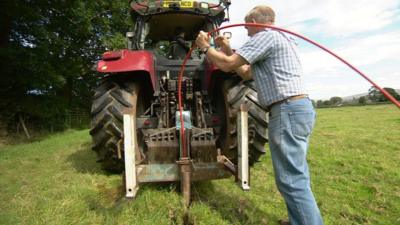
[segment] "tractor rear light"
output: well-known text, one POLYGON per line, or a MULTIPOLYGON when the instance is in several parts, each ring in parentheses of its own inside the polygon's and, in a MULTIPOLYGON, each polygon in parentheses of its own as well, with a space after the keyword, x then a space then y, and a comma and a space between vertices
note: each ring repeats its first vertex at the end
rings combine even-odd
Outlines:
POLYGON ((122 57, 122 53, 121 51, 117 51, 115 52, 105 52, 102 57, 103 60, 113 60, 120 59, 122 57))
POLYGON ((143 123, 143 125, 147 126, 151 125, 151 120, 147 119, 149 120, 145 120, 143 123))
POLYGON ((218 116, 214 116, 213 118, 212 116, 212 123, 214 124, 218 124, 220 122, 220 118, 218 116))

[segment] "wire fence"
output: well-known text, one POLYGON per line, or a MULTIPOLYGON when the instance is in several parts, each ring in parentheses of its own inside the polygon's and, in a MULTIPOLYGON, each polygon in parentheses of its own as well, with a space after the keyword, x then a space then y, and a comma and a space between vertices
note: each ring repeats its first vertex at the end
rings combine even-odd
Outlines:
POLYGON ((74 109, 76 110, 66 110, 65 121, 65 127, 68 129, 82 129, 89 128, 90 126, 90 119, 89 112, 88 112, 84 110, 74 109))

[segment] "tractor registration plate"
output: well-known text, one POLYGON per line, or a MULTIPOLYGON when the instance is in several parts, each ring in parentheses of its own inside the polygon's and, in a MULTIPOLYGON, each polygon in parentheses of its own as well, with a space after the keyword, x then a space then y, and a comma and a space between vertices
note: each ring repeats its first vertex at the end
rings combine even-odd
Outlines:
POLYGON ((193 1, 188 0, 185 0, 181 1, 164 1, 163 3, 163 7, 165 8, 169 8, 169 7, 171 3, 175 3, 176 4, 182 8, 193 8, 193 1))

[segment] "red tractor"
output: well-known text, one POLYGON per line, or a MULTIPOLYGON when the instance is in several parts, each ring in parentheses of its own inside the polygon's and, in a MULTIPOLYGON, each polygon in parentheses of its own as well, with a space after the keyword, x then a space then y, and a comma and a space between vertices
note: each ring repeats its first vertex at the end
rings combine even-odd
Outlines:
MULTIPOLYGON (((92 150, 96 151, 104 169, 115 172, 122 172, 124 168, 124 133, 123 114, 131 114, 135 119, 135 165, 143 168, 141 174, 137 178, 139 182, 180 181, 178 162, 182 155, 180 145, 178 95, 178 75, 185 56, 200 30, 209 31, 215 29, 228 18, 228 9, 230 4, 229 0, 177 1, 156 1, 134 0, 130 2, 132 18, 135 22, 132 32, 127 33, 128 49, 103 53, 103 59, 98 62, 97 69, 104 76, 95 91, 91 113, 91 134, 94 144, 92 150)), ((188 145, 190 162, 194 169, 191 175, 191 180, 206 180, 222 178, 230 176, 223 164, 217 160, 217 156, 224 156, 226 160, 232 162, 233 171, 238 161, 237 113, 241 105, 245 104, 249 107, 248 116, 248 152, 250 165, 256 162, 265 151, 264 145, 267 141, 267 111, 260 106, 253 81, 243 81, 233 73, 225 73, 209 63, 204 55, 195 49, 187 63, 182 82, 183 109, 185 114, 185 126, 189 131, 186 138, 188 145)))

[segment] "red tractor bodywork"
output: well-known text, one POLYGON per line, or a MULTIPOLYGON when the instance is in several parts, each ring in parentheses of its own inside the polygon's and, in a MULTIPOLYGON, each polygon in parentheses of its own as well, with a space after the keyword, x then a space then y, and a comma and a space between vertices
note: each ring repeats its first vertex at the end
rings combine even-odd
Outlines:
POLYGON ((150 76, 153 90, 156 90, 157 77, 156 76, 154 66, 154 57, 152 52, 144 50, 132 51, 124 49, 126 50, 115 51, 111 52, 107 52, 103 54, 103 59, 98 62, 97 67, 97 71, 103 73, 110 73, 133 72, 145 72, 150 76))
MULTIPOLYGON (((116 51, 105 52, 103 55, 103 59, 98 62, 97 67, 97 71, 101 73, 105 73, 109 74, 111 73, 134 72, 145 72, 150 78, 153 89, 153 91, 156 90, 157 78, 155 71, 155 60, 152 52, 144 50, 133 51, 125 49, 124 50, 116 51)), ((211 91, 213 87, 212 86, 212 80, 216 78, 216 77, 220 71, 215 65, 210 62, 206 62, 206 70, 205 77, 203 85, 204 89, 211 91)), ((144 74, 137 74, 138 76, 142 76, 144 74)))

